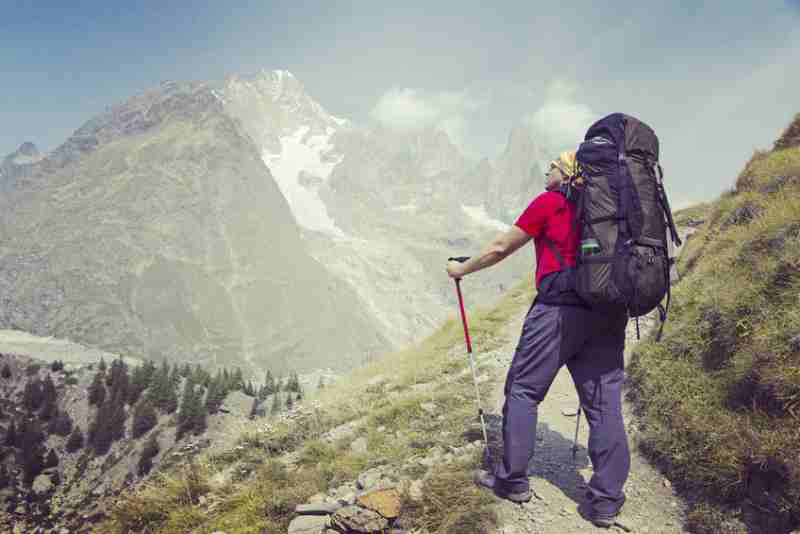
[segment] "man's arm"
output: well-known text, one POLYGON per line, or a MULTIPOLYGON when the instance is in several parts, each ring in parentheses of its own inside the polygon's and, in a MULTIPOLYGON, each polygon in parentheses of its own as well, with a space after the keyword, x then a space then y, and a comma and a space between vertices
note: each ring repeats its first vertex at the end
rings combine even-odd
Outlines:
POLYGON ((498 236, 477 256, 475 256, 463 263, 452 261, 448 263, 447 270, 450 277, 455 278, 460 278, 466 275, 494 265, 512 254, 531 239, 531 236, 520 228, 514 225, 508 231, 498 236))

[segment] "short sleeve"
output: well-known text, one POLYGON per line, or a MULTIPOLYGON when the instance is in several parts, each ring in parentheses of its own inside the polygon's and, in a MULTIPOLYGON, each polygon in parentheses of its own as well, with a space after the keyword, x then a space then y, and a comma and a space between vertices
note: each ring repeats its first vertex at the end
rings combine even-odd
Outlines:
POLYGON ((536 238, 541 236, 546 226, 546 223, 553 210, 552 204, 549 193, 543 193, 534 199, 519 217, 514 224, 532 237, 536 238))

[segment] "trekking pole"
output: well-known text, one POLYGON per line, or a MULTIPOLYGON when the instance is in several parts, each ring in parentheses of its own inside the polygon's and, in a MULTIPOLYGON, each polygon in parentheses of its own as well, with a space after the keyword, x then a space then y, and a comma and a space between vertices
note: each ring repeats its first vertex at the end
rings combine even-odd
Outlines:
MULTIPOLYGON (((475 388, 478 410, 485 447, 486 454, 488 452, 489 446, 484 416, 477 379, 477 377, 471 343, 469 335, 467 319, 460 287, 460 278, 455 278, 455 282, 464 332, 466 345, 469 358, 473 381, 475 388)), ((447 261, 457 261, 462 263, 469 259, 469 257, 451 257, 447 261)))
POLYGON ((577 412, 576 427, 573 446, 572 451, 573 460, 575 460, 578 448, 577 441, 578 437, 580 420, 581 414, 581 406, 579 405, 577 412))

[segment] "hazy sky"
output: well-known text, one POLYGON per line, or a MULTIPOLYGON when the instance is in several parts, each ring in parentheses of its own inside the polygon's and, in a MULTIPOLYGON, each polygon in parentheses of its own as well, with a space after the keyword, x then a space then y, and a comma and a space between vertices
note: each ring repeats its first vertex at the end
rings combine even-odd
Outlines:
POLYGON ((662 159, 674 204, 713 198, 732 185, 739 170, 755 148, 768 148, 800 106, 800 0, 692 2, 654 2, 618 0, 613 2, 498 2, 499 7, 483 1, 403 2, 401 7, 388 7, 387 2, 233 1, 200 2, 2 1, 0 35, 0 154, 9 153, 25 140, 32 140, 43 150, 52 150, 94 114, 164 80, 212 80, 231 74, 281 68, 292 71, 330 112, 363 123, 379 121, 410 129, 435 124, 447 130, 469 155, 495 157, 501 152, 513 124, 529 123, 545 146, 577 142, 593 120, 616 110, 636 115, 655 128, 662 141, 662 159))

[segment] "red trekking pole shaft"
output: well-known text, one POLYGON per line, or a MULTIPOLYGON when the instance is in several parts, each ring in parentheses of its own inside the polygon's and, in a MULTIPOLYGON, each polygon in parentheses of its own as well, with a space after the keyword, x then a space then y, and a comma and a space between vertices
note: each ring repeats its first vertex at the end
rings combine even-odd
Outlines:
MULTIPOLYGON (((455 278, 457 293, 465 338, 475 390, 479 416, 485 445, 485 453, 488 454, 488 439, 484 417, 484 413, 480 397, 480 393, 478 385, 476 369, 472 351, 471 341, 469 336, 468 325, 460 285, 460 278, 455 278)), ((449 258, 449 261, 458 261, 463 263, 469 257, 459 257, 455 258, 449 258)))
POLYGON ((460 287, 460 279, 456 278, 455 281, 460 309, 466 344, 468 353, 472 355, 472 349, 471 342, 468 329, 468 325, 466 317, 466 314, 463 302, 463 299, 460 287))

